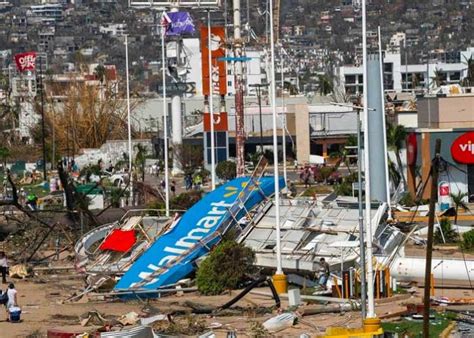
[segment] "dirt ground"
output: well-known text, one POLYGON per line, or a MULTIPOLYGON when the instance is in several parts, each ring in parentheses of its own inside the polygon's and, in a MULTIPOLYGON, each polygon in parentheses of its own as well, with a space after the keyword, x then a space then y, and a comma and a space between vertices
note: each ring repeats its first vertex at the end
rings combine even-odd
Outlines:
MULTIPOLYGON (((92 297, 74 303, 62 304, 63 301, 75 291, 80 290, 82 286, 82 278, 73 272, 59 274, 48 274, 26 280, 15 280, 19 304, 22 309, 22 323, 10 323, 5 321, 6 313, 0 322, 0 337, 46 337, 47 330, 53 328, 71 329, 80 332, 91 332, 95 327, 81 327, 79 316, 90 311, 97 311, 104 315, 117 318, 131 311, 146 316, 146 312, 156 314, 165 314, 177 309, 186 309, 182 304, 186 301, 191 301, 206 305, 216 306, 222 304, 236 295, 237 291, 227 295, 208 297, 202 296, 197 293, 189 293, 182 296, 173 295, 148 302, 143 302, 136 300, 126 302, 116 301, 99 301, 92 297)), ((254 294, 248 294, 235 305, 246 309, 242 313, 237 315, 213 317, 206 315, 195 316, 196 320, 204 321, 208 324, 215 323, 223 324, 220 328, 213 330, 220 337, 225 337, 228 331, 235 331, 238 336, 247 336, 252 322, 263 322, 278 313, 258 314, 257 307, 270 307, 275 304, 272 299, 254 294)), ((323 333, 328 326, 359 327, 361 323, 360 312, 347 312, 340 314, 321 314, 302 317, 298 324, 277 334, 281 337, 296 337, 304 333, 313 336, 323 333)), ((417 303, 421 302, 422 289, 413 296, 405 295, 396 300, 390 301, 384 300, 377 307, 377 314, 383 317, 405 309, 407 303, 417 303)), ((473 292, 468 290, 437 290, 437 294, 454 297, 474 297, 473 292)), ((298 311, 319 306, 315 303, 299 307, 298 311)), ((287 309, 288 305, 286 300, 282 300, 282 308, 287 309)), ((271 292, 267 289, 263 288, 259 291, 271 292)))

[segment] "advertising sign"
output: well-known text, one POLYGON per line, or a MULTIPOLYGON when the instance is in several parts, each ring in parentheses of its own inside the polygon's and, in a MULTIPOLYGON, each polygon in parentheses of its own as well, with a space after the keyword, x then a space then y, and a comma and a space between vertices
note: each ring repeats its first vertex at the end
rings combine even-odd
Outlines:
MULTIPOLYGON (((174 226, 158 238, 149 249, 140 256, 120 280, 114 290, 133 289, 141 288, 151 290, 155 290, 160 287, 172 284, 184 278, 194 271, 196 259, 206 254, 214 245, 218 244, 226 230, 244 216, 247 210, 251 209, 265 198, 271 196, 274 191, 274 177, 266 177, 253 181, 246 177, 240 177, 229 182, 208 193, 188 210, 174 226)), ((284 178, 280 178, 281 188, 285 186, 284 178)))
MULTIPOLYGON (((225 44, 225 32, 224 27, 211 27, 211 44, 212 80, 213 94, 227 95, 227 85, 226 62, 218 59, 224 58, 226 53, 225 44)), ((203 81, 202 86, 204 95, 209 95, 210 92, 209 87, 209 68, 208 31, 207 27, 201 27, 200 34, 201 32, 201 46, 202 68, 202 77, 203 81)))
POLYGON ((25 53, 16 54, 15 57, 15 61, 18 71, 22 72, 30 70, 30 71, 34 71, 35 70, 36 52, 27 52, 25 53))
MULTIPOLYGON (((219 113, 215 113, 213 114, 214 122, 214 131, 228 131, 228 122, 227 113, 225 112, 221 112, 219 113)), ((204 125, 204 130, 205 132, 209 132, 211 131, 210 118, 210 113, 204 113, 203 119, 204 125)))
POLYGON ((188 12, 171 12, 167 13, 163 13, 162 22, 166 27, 166 36, 179 36, 189 34, 194 34, 195 28, 192 18, 188 12))
POLYGON ((451 148, 451 154, 454 160, 459 163, 466 164, 474 164, 474 132, 467 132, 459 137, 452 143, 451 148))

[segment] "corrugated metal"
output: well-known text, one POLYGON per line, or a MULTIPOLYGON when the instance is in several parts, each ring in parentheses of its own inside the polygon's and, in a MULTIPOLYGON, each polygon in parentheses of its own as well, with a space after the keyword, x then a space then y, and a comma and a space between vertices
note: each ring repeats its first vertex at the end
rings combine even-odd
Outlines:
POLYGON ((114 337, 117 338, 154 338, 154 334, 152 328, 147 326, 139 326, 119 331, 107 332, 101 333, 100 337, 103 338, 105 337, 110 338, 114 337))

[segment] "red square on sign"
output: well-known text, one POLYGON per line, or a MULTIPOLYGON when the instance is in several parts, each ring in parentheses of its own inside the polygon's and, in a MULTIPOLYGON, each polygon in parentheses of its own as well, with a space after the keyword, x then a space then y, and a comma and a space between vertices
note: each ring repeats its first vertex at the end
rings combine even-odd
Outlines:
MULTIPOLYGON (((227 131, 228 129, 228 122, 227 113, 225 112, 221 112, 219 113, 213 113, 214 121, 214 131, 227 131)), ((205 132, 209 132, 211 131, 210 118, 210 113, 204 113, 204 130, 205 132)))
POLYGON ((448 196, 449 194, 449 186, 440 186, 439 191, 440 189, 440 196, 448 196))

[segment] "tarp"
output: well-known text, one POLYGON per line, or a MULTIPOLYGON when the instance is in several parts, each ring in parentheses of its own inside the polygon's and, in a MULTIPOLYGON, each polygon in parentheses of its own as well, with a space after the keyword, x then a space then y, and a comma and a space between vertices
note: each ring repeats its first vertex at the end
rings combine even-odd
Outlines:
MULTIPOLYGON (((220 233, 224 232, 228 227, 235 225, 236 221, 245 215, 245 210, 251 209, 267 197, 274 193, 274 177, 264 177, 257 181, 258 187, 252 183, 249 178, 243 177, 232 180, 206 195, 185 213, 174 227, 158 238, 150 248, 142 255, 135 262, 116 285, 115 290, 127 290, 133 288, 137 288, 153 290, 157 288, 175 283, 195 270, 195 260, 204 255, 221 240, 220 233)), ((285 186, 284 178, 279 178, 280 188, 285 186)))
POLYGON ((132 248, 136 241, 136 235, 135 230, 126 230, 126 231, 118 229, 114 229, 106 238, 99 248, 102 250, 110 250, 120 252, 128 252, 132 248))

